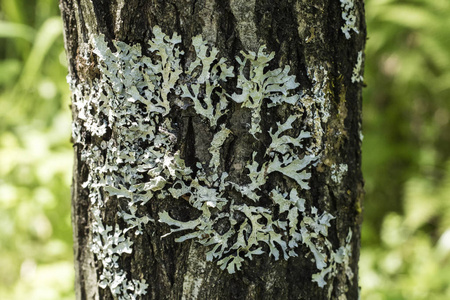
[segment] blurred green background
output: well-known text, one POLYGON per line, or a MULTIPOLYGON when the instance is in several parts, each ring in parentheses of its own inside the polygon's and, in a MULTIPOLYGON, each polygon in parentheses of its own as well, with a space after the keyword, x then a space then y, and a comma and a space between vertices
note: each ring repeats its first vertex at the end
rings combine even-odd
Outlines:
MULTIPOLYGON (((450 0, 366 0, 366 17, 369 38, 367 42, 364 99, 364 115, 363 170, 366 183, 365 216, 360 265, 360 280, 362 299, 450 299, 450 0)), ((74 275, 72 260, 72 235, 70 223, 70 192, 72 149, 69 141, 70 133, 69 91, 65 78, 67 73, 63 45, 62 30, 57 0, 0 0, 0 291, 0 299, 15 300, 29 299, 40 300, 74 299, 73 287, 74 275)))

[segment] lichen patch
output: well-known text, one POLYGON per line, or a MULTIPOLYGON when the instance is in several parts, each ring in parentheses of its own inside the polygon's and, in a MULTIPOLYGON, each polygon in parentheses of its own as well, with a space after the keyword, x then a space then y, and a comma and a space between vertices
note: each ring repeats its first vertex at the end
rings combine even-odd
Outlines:
MULTIPOLYGON (((133 278, 121 267, 121 256, 133 254, 134 240, 157 222, 167 225, 170 231, 161 238, 175 238, 176 243, 193 240, 207 248, 205 261, 215 261, 220 268, 232 274, 240 270, 255 256, 268 255, 276 260, 299 256, 298 247, 308 248, 318 272, 312 279, 322 287, 337 272, 338 264, 347 269, 349 252, 345 245, 336 252, 328 238, 328 231, 335 217, 307 203, 303 196, 310 187, 310 178, 322 151, 323 124, 327 123, 329 116, 328 81, 322 82, 317 78, 328 78, 324 67, 308 71, 314 79, 312 89, 304 93, 299 92, 300 87, 288 66, 271 69, 268 63, 275 57, 263 46, 256 52, 242 52, 235 59, 237 71, 221 56, 218 50, 198 36, 191 40, 196 57, 185 66, 181 63, 184 55, 179 35, 166 36, 159 27, 153 27, 153 36, 146 46, 152 57, 144 55, 141 46, 112 41, 114 49, 110 49, 103 36, 92 36, 90 43, 85 49, 92 47, 99 75, 90 82, 78 82, 70 79, 76 116, 73 126, 73 140, 82 147, 81 158, 89 168, 89 177, 82 187, 88 190, 91 204, 92 228, 91 250, 101 264, 99 287, 109 289, 116 299, 136 299, 145 294, 147 285, 145 279, 133 278), (252 158, 240 167, 244 171, 242 183, 234 180, 224 171, 222 154, 227 140, 234 134, 226 123, 232 104, 252 115, 248 133, 256 142, 264 133, 270 142, 266 149, 253 151, 252 158), (189 107, 199 118, 204 120, 213 133, 210 148, 210 161, 196 162, 195 171, 187 166, 177 146, 176 124, 170 117, 175 108, 182 109, 189 107), (186 221, 178 220, 167 211, 158 211, 158 220, 152 220, 144 208, 146 203, 162 199, 182 199, 198 212, 198 218, 186 221), (281 107, 299 112, 270 125, 269 133, 262 130, 262 110, 274 113, 281 107), (121 226, 103 218, 104 211, 110 205, 118 205, 121 226), (282 178, 286 184, 269 188, 270 192, 264 192, 275 175, 282 178), (224 86, 234 77, 238 85, 231 91, 225 90, 224 86)), ((186 288, 198 294, 199 283, 189 277, 190 282, 186 288)))
POLYGON ((362 68, 363 58, 363 52, 361 51, 358 52, 357 62, 353 70, 352 77, 351 79, 352 83, 359 82, 363 82, 362 68))
POLYGON ((340 0, 341 4, 342 12, 342 18, 345 22, 341 29, 347 39, 351 39, 351 31, 356 32, 354 33, 359 34, 359 30, 357 24, 357 9, 356 11, 354 0, 340 0))

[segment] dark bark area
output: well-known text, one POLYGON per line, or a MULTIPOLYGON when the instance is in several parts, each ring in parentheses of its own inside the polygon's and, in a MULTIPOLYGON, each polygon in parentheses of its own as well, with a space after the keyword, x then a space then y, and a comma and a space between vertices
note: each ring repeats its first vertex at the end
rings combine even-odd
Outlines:
MULTIPOLYGON (((361 125, 361 84, 351 82, 352 74, 357 61, 357 53, 364 50, 365 32, 363 3, 356 1, 359 33, 347 40, 342 32, 341 3, 336 0, 290 0, 277 1, 225 0, 149 0, 61 0, 61 10, 65 28, 65 38, 70 74, 76 81, 87 82, 99 75, 92 66, 95 61, 95 54, 90 62, 80 57, 81 45, 88 43, 91 34, 104 34, 108 41, 117 40, 132 44, 144 44, 151 38, 153 26, 158 25, 168 36, 175 32, 182 36, 182 48, 186 54, 184 60, 195 55, 191 42, 192 37, 200 34, 237 68, 234 58, 241 50, 257 52, 260 45, 266 45, 269 52, 274 51, 276 56, 269 67, 278 68, 288 64, 303 90, 311 89, 315 84, 308 70, 320 64, 328 70, 327 100, 330 117, 323 124, 321 159, 311 172, 310 189, 301 195, 309 205, 336 216, 327 234, 336 249, 345 244, 349 227, 353 233, 350 265, 354 275, 350 283, 343 269, 321 289, 310 278, 317 270, 311 261, 313 257, 306 247, 298 247, 298 257, 276 260, 264 254, 245 261, 241 270, 234 274, 221 270, 216 264, 205 260, 207 248, 193 241, 175 242, 173 236, 160 238, 169 231, 169 226, 158 222, 146 224, 143 235, 133 237, 133 253, 121 255, 120 265, 134 278, 145 279, 149 285, 144 299, 193 299, 193 288, 198 299, 328 299, 328 286, 333 285, 332 299, 358 299, 358 267, 363 186, 361 171, 360 129, 361 125), (338 183, 331 181, 333 165, 348 164, 348 174, 338 183), (193 282, 187 282, 185 278, 194 278, 193 282)), ((77 299, 114 299, 109 290, 98 287, 99 263, 89 248, 92 234, 90 227, 92 220, 87 190, 82 185, 87 179, 90 167, 80 158, 83 145, 74 144, 75 158, 72 204, 77 299)), ((253 151, 265 151, 270 141, 268 133, 271 124, 297 112, 286 108, 275 111, 265 111, 261 127, 266 133, 257 141, 247 131, 251 113, 234 103, 221 121, 234 132, 223 148, 220 168, 228 173, 232 180, 245 183, 243 166, 251 160, 253 151)), ((170 114, 176 124, 177 147, 186 164, 194 169, 196 163, 212 159, 209 147, 216 131, 190 109, 182 110, 174 108, 170 114)), ((193 220, 199 213, 180 199, 160 199, 150 201, 144 209, 153 220, 158 220, 158 213, 164 211, 180 220, 193 220)), ((111 196, 102 214, 105 224, 121 224, 116 212, 125 204, 111 196)), ((275 185, 290 186, 282 175, 274 174, 265 187, 267 194, 275 185)), ((242 196, 231 192, 230 196, 242 201, 242 196)), ((72 107, 74 119, 78 118, 77 107, 72 107)), ((101 143, 100 139, 86 138, 91 143, 101 143)), ((295 129, 298 136, 301 123, 295 129)))

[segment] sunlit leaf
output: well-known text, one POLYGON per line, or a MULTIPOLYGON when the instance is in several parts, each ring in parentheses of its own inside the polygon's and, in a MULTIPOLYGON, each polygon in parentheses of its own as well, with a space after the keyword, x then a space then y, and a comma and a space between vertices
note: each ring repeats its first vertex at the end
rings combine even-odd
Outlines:
POLYGON ((32 27, 22 24, 14 23, 3 21, 0 20, 0 38, 22 38, 28 41, 32 42, 35 36, 35 31, 32 27))

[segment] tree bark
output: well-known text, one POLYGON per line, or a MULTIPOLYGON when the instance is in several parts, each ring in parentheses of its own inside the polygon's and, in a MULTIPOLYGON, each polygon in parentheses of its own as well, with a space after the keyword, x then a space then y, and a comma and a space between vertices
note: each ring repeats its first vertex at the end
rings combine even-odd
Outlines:
POLYGON ((77 299, 358 299, 358 267, 363 190, 361 170, 361 93, 365 28, 363 2, 350 0, 261 0, 176 0, 61 0, 60 6, 65 26, 65 39, 72 93, 73 137, 75 156, 72 203, 77 299))

